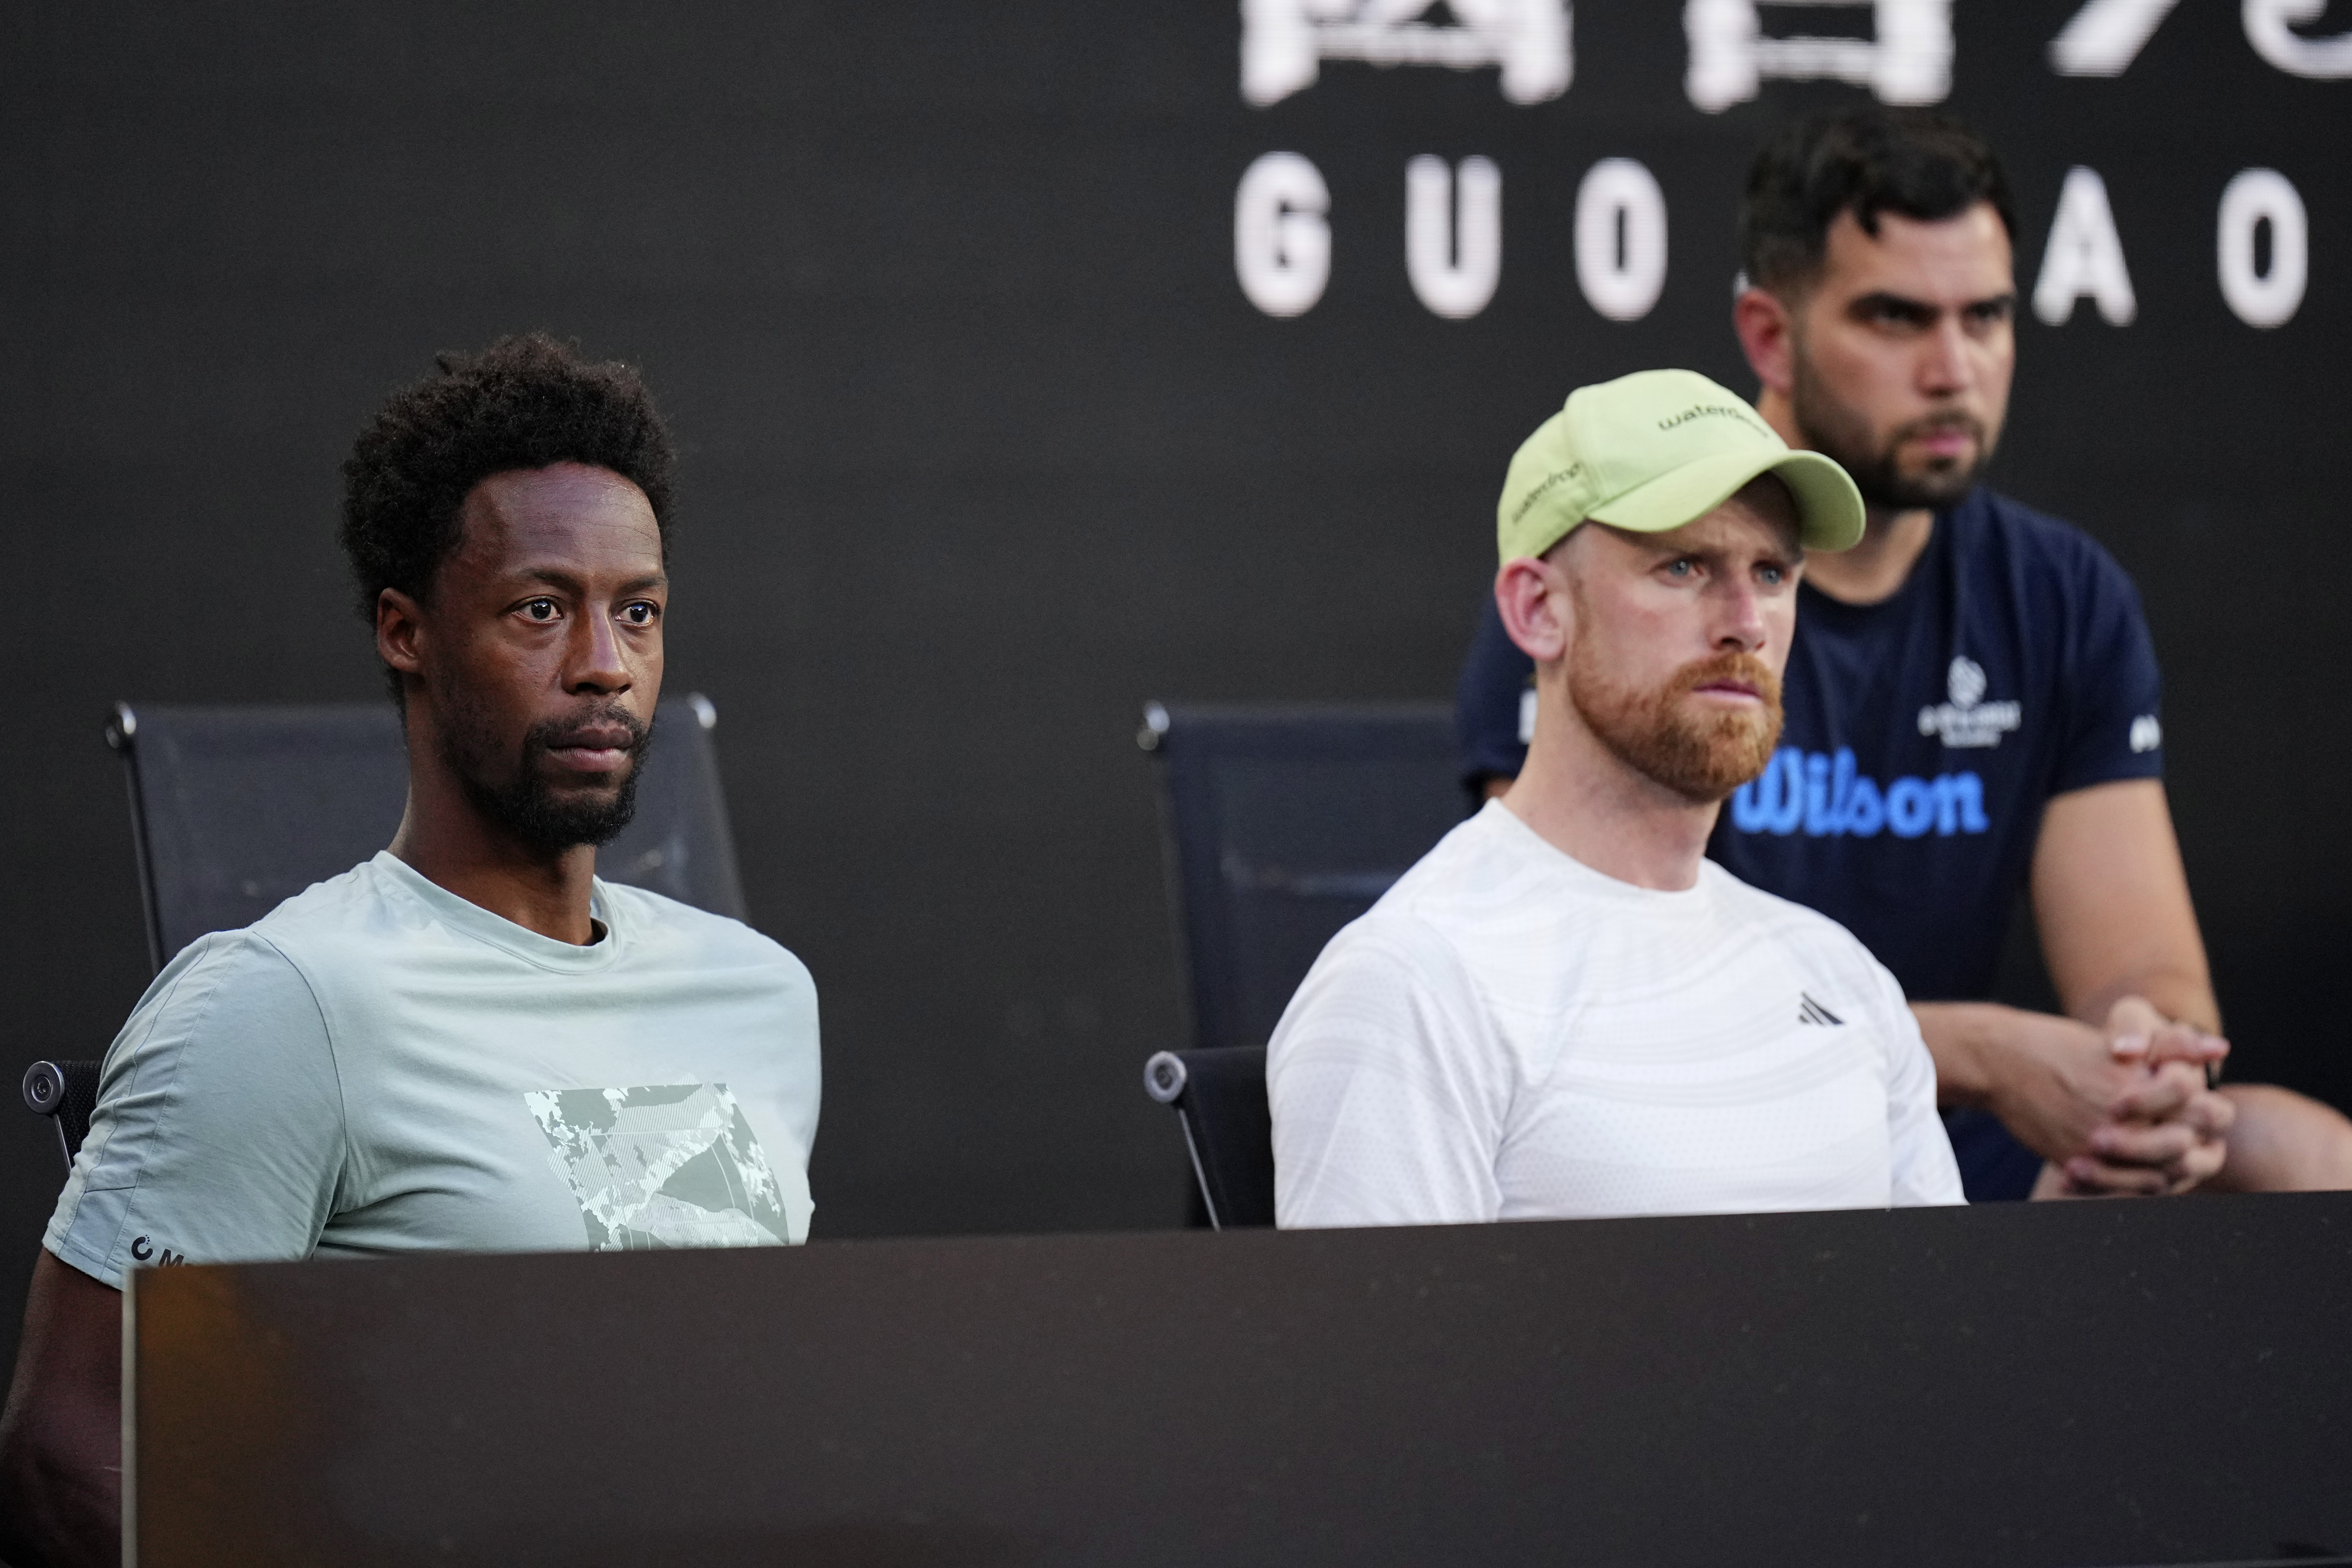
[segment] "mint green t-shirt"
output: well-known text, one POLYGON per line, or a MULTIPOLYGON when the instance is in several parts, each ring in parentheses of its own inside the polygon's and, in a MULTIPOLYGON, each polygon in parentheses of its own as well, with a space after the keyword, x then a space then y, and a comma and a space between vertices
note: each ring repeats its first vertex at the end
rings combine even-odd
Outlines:
POLYGON ((192 943, 153 982, 107 1054, 95 1115, 44 1239, 60 1260, 118 1288, 132 1266, 445 1250, 541 1251, 789 1243, 805 1239, 812 1206, 805 1176, 821 1091, 816 1004, 812 978, 793 954, 742 925, 641 890, 597 882, 591 904, 606 935, 585 947, 542 937, 444 890, 387 852, 287 901, 253 926, 192 943))

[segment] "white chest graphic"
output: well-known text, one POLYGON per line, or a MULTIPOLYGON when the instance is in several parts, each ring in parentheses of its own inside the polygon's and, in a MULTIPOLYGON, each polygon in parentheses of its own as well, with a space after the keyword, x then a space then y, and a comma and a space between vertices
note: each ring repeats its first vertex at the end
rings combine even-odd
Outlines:
POLYGON ((2022 706, 2015 700, 1985 700, 1990 683, 1983 668, 1964 654, 1955 656, 1948 669, 1948 701, 1921 707, 1917 719, 1919 734, 1937 736, 1949 748, 1987 748, 1998 746, 2002 737, 2020 728, 2022 706))
POLYGON ((784 1244, 790 1238, 781 1189, 756 1136, 727 1085, 712 1083, 530 1092, 523 1097, 551 1146, 548 1162, 579 1202, 591 1250, 784 1244))

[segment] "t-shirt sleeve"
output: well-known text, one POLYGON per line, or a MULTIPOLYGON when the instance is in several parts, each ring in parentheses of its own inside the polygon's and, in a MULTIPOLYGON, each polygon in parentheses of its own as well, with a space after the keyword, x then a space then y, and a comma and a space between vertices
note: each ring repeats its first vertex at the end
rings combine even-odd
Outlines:
POLYGON ((61 1260, 118 1289, 131 1267, 174 1263, 298 1260, 310 1255, 332 1209, 343 1166, 344 1126, 341 1092, 322 1014, 303 975, 275 946, 247 931, 215 935, 190 946, 158 977, 107 1052, 90 1127, 46 1232, 45 1246, 61 1260))
POLYGON ((2080 575, 2076 622, 2079 631, 2071 652, 2064 728, 2052 790, 2054 795, 2113 781, 2161 777, 2160 674, 2136 586, 2113 559, 2093 546, 2080 575))
POLYGON ((1879 989, 1879 1006, 1888 1053, 1886 1078, 1890 1157, 1890 1206, 1896 1207, 1958 1205, 1966 1202, 1955 1156, 1937 1107, 1935 1066, 1914 1014, 1894 976, 1874 961, 1879 989))
POLYGON ((1527 746, 1521 728, 1521 706, 1534 666, 1531 659, 1509 641, 1493 598, 1489 593, 1456 686, 1456 728, 1463 781, 1475 790, 1488 778, 1516 778, 1524 766, 1527 746))
POLYGON ((797 956, 778 948, 786 983, 782 987, 780 1040, 783 1064, 777 1101, 784 1112, 782 1125, 788 1156, 776 1173, 782 1187, 789 1242, 803 1242, 809 1236, 814 1207, 807 1170, 818 1128, 822 1092, 818 997, 813 977, 797 956))
POLYGON ((1502 1199, 1496 1166, 1509 1100, 1508 1069, 1475 1005, 1468 979, 1433 934, 1414 941, 1410 931, 1369 928, 1361 923, 1340 933, 1318 961, 1276 1029, 1267 1054, 1279 1226, 1289 1228, 1478 1222, 1499 1218, 1502 1199))

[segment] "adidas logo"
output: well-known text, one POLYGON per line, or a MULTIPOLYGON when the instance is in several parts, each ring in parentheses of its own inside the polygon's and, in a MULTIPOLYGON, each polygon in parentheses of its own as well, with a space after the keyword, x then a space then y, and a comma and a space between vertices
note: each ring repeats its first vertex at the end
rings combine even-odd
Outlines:
POLYGON ((1799 1021, 1801 1025, 1830 1026, 1843 1026, 1843 1019, 1801 990, 1801 1003, 1799 1010, 1799 1021))

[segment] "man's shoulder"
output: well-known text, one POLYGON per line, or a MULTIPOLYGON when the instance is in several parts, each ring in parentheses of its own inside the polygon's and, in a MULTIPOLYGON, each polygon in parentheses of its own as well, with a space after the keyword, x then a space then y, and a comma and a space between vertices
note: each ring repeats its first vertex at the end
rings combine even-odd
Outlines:
POLYGON ((371 857, 340 874, 324 879, 284 899, 247 930, 276 942, 298 940, 309 936, 362 930, 380 925, 387 916, 388 907, 394 900, 394 886, 377 863, 378 857, 371 857))
POLYGON ((810 983, 806 967, 791 950, 741 921, 635 885, 599 881, 596 893, 619 922, 625 923, 629 941, 691 958, 697 964, 720 967, 761 967, 776 971, 780 977, 799 983, 810 983))
POLYGON ((276 1035, 289 1028, 310 1030, 320 1024, 320 1007, 305 969, 258 924, 251 927, 206 934, 188 945, 156 976, 132 1013, 126 1033, 154 1028, 216 1028, 236 1036, 276 1035))
MULTIPOLYGON (((341 973, 355 959, 363 972, 379 972, 390 948, 445 923, 440 912, 409 887, 400 867, 387 868, 378 857, 292 895, 243 934, 278 950, 299 968, 341 973)), ((806 983, 808 972, 796 956, 777 943, 737 920, 630 884, 598 881, 595 888, 629 945, 652 949, 656 962, 677 961, 715 968, 766 967, 783 978, 806 983)))
POLYGON ((1882 1041, 1897 1042, 1910 1028, 1902 987, 1869 948, 1841 923, 1815 910, 1750 885, 1709 859, 1702 874, 1714 881, 1719 907, 1731 911, 1736 918, 1752 922, 1770 949, 1801 976, 1808 1023, 1824 1021, 1815 1014, 1826 1014, 1835 1022, 1865 1024, 1882 1041))
POLYGON ((1433 963, 1450 971, 1459 967, 1460 932, 1444 920, 1443 913, 1410 904, 1389 904, 1384 901, 1339 929, 1326 946, 1325 954, 1329 960, 1398 966, 1423 974, 1433 963))
POLYGON ((1482 812, 1456 826, 1363 913, 1333 936, 1315 967, 1328 974, 1342 970, 1379 977, 1382 983, 1426 988, 1434 983, 1451 988, 1466 980, 1478 946, 1476 925, 1498 914, 1492 899, 1480 896, 1490 890, 1486 864, 1493 852, 1482 812))
POLYGON ((1622 918, 1625 907, 1607 879, 1553 847, 1499 801, 1491 801, 1447 834, 1344 934, 1349 939, 1342 950, 1360 957, 1370 956, 1475 989, 1517 985, 1534 973, 1555 977, 1560 965, 1583 965, 1591 942, 1622 918))
POLYGON ((255 968, 303 967, 301 953, 343 937, 365 941, 383 923, 383 891, 369 862, 313 884, 286 898, 249 926, 207 934, 190 943, 159 977, 159 982, 188 967, 215 976, 255 968))
POLYGON ((1981 486, 1949 514, 1966 561, 2000 562, 2023 574, 2129 588, 2128 577, 2104 545, 2080 527, 1981 486))
POLYGON ((1382 894, 1358 923, 1373 931, 1395 930, 1402 940, 1424 940, 1494 916, 1499 904, 1511 902, 1516 884, 1527 871, 1518 852, 1525 846, 1513 841, 1526 831, 1498 801, 1491 801, 1452 829, 1382 894))
POLYGON ((1877 965, 1866 946, 1843 925, 1822 913, 1747 883, 1710 857, 1701 862, 1701 876, 1708 883, 1718 906, 1736 920, 1763 931, 1784 943, 1831 961, 1877 965))
POLYGON ((1373 1042, 1409 1037, 1451 1047, 1484 1034, 1473 1020, 1486 1009, 1486 990, 1458 931, 1441 928, 1407 904, 1382 902, 1334 934, 1289 1000, 1269 1040, 1269 1076, 1276 1076, 1308 1045, 1354 1057, 1373 1042))

